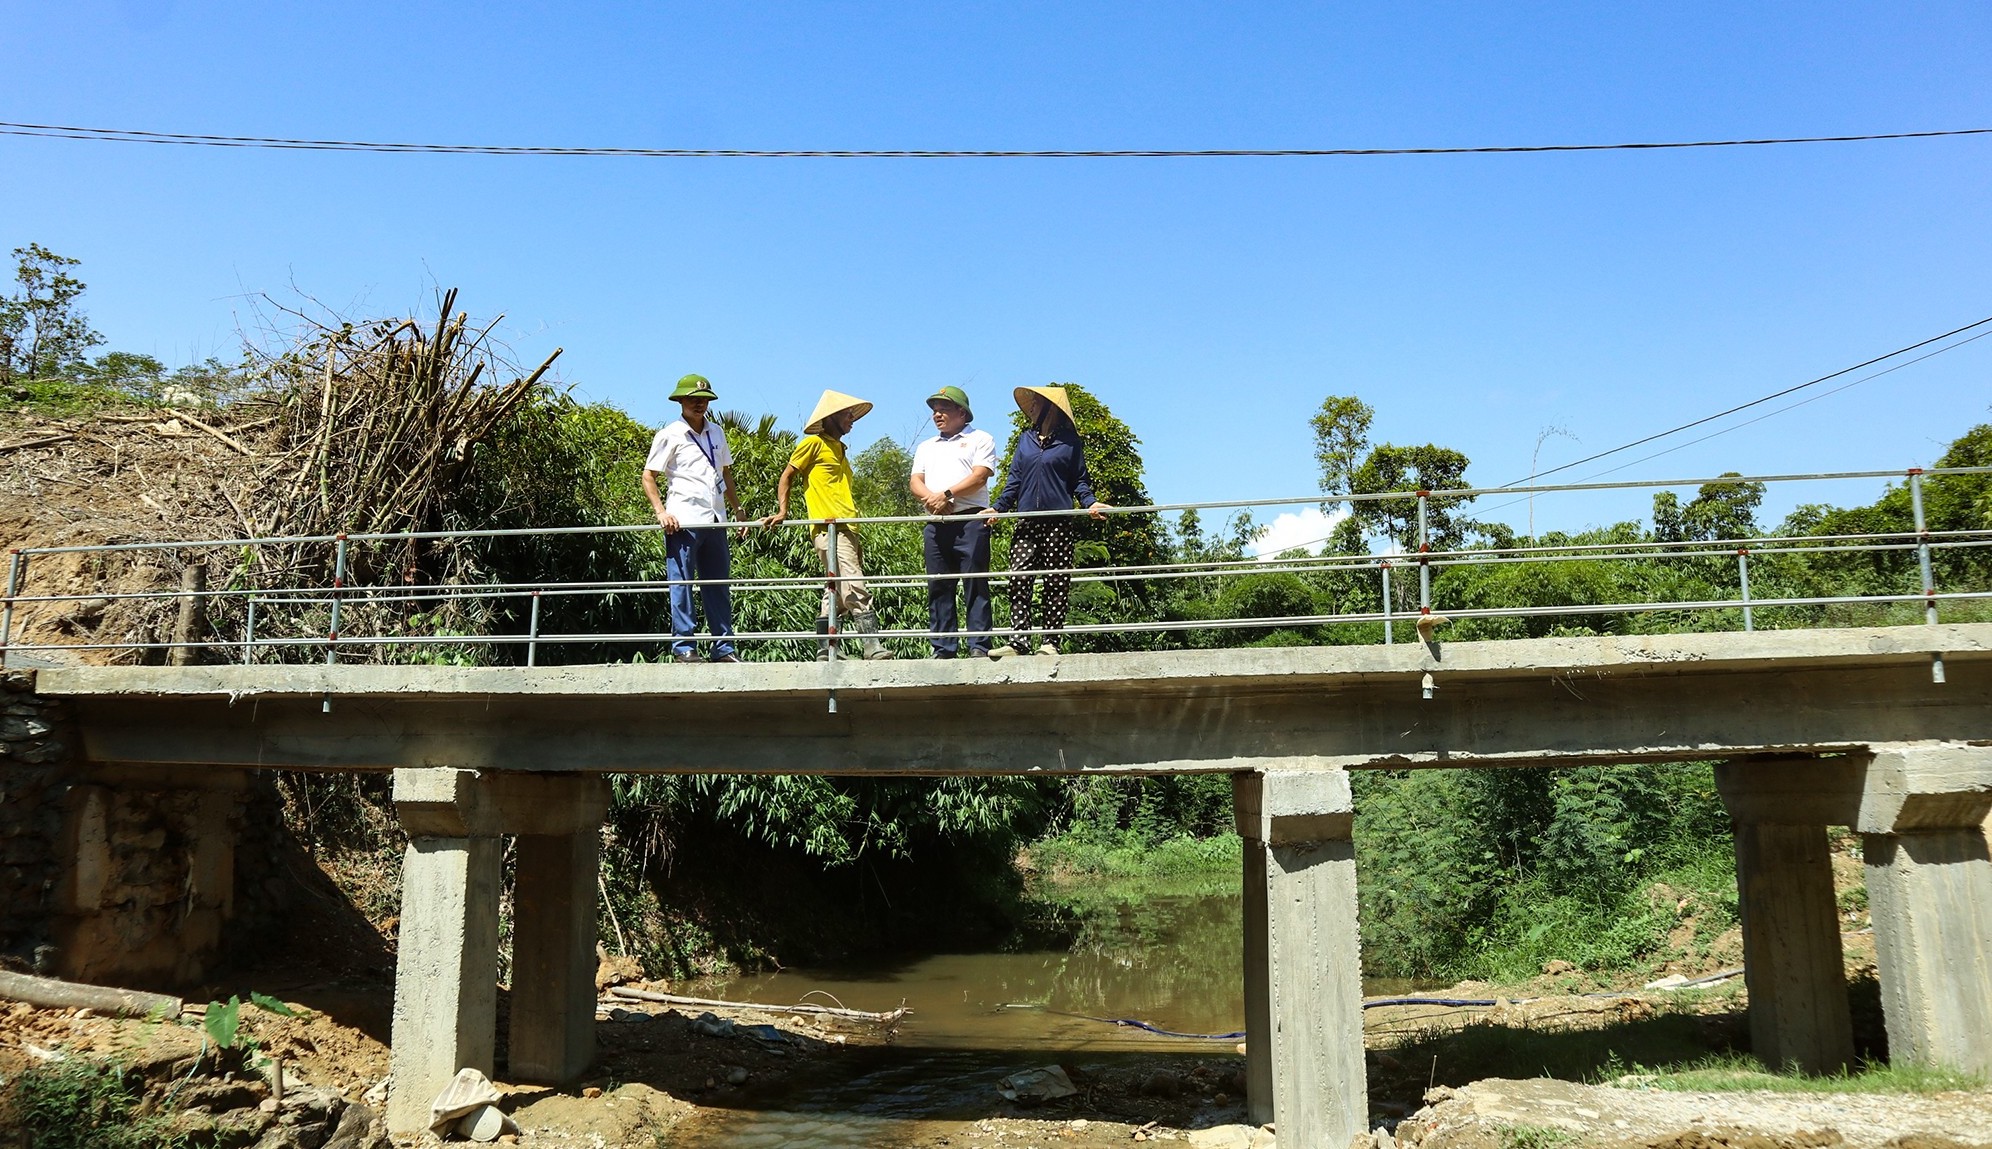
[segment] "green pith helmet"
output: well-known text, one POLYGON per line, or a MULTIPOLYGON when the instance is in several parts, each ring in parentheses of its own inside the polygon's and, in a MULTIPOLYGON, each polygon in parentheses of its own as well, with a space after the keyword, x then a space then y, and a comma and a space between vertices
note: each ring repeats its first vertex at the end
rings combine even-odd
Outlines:
POLYGON ((937 400, 945 400, 962 408, 972 423, 973 415, 968 396, 961 388, 953 386, 945 386, 926 400, 931 409, 937 400))
POLYGON ((705 377, 698 374, 687 374, 678 381, 670 397, 672 400, 693 399, 717 400, 718 397, 705 377))

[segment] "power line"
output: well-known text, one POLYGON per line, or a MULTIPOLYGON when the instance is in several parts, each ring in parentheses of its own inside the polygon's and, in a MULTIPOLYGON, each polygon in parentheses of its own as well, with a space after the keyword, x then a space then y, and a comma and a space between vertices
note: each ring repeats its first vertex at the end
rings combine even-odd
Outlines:
MULTIPOLYGON (((1755 417, 1619 465, 1581 477, 1577 482, 1586 482, 1617 473, 1626 469, 1756 424, 1776 416, 1831 396, 1936 356, 1992 336, 1992 331, 1985 331, 1978 334, 1848 382, 1755 417)), ((1523 504, 1527 499, 1519 498, 1481 510, 1488 513, 1523 504)))
POLYGON ((1112 149, 963 150, 959 149, 766 149, 520 146, 363 141, 194 134, 0 121, 0 135, 191 146, 411 154, 455 154, 512 156, 575 156, 637 158, 835 158, 858 159, 1098 158, 1282 158, 1559 153, 1648 150, 1664 150, 1854 142, 1992 135, 1992 128, 1979 128, 1824 136, 1677 141, 1498 146, 1373 148, 1112 149))
POLYGON ((1728 416, 1900 356, 1992 322, 1992 315, 1980 320, 1802 383, 1785 388, 1730 408, 1577 460, 1501 485, 1509 487, 1527 483, 1631 449, 1728 416))
MULTIPOLYGON (((1577 481, 1585 482, 1606 476, 1744 428, 1980 340, 1992 336, 1992 331, 1984 331, 1970 337, 1853 380, 1836 387, 1741 422, 1614 467, 1585 476, 1577 481)), ((1792 387, 1677 428, 1553 469, 1559 471, 1629 449, 1634 446, 1759 405, 1770 400, 1895 357, 1929 344, 1992 322, 1992 316, 1975 323, 1809 382, 1792 387)), ((1479 513, 1486 514, 1521 505, 1526 498, 1517 499, 1481 509, 1479 513)), ((1334 536, 1323 536, 1284 547, 1282 551, 1313 546, 1330 540, 1334 536)), ((1527 481, 1554 473, 1546 470, 1527 481)), ((1523 480, 1503 485, 1514 486, 1523 480)))

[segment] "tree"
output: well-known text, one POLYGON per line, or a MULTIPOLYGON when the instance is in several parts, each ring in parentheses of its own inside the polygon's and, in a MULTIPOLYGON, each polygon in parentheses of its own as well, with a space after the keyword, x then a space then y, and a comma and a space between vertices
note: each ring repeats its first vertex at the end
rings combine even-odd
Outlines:
MULTIPOLYGON (((1393 492, 1437 491, 1464 487, 1468 457, 1462 452, 1432 444, 1403 447, 1385 443, 1374 448, 1350 477, 1350 494, 1375 495, 1393 492)), ((1368 500, 1352 504, 1350 516, 1337 528, 1337 540, 1343 550, 1360 549, 1366 537, 1383 536, 1405 551, 1414 552, 1419 548, 1418 509, 1414 498, 1368 500)), ((1449 550, 1464 545, 1476 524, 1459 513, 1459 506, 1473 497, 1433 498, 1427 499, 1427 538, 1433 550, 1449 550)))
POLYGON ((0 383, 57 376, 83 365, 86 351, 104 342, 75 304, 87 286, 67 272, 81 261, 53 253, 35 242, 13 251, 17 264, 15 278, 20 290, 0 299, 0 383))
MULTIPOLYGON (((1760 483, 1718 481, 1702 485, 1694 499, 1682 508, 1674 492, 1661 492, 1654 496, 1654 531, 1656 540, 1665 542, 1731 540, 1751 538, 1759 533, 1754 514, 1764 498, 1764 485, 1760 483)), ((1722 478, 1740 477, 1739 472, 1725 472, 1722 478)))
POLYGON ((1369 446, 1368 438, 1374 415, 1374 409, 1355 396, 1331 396, 1324 399, 1320 411, 1311 418, 1321 490, 1327 494, 1347 494, 1352 490, 1358 463, 1369 446))

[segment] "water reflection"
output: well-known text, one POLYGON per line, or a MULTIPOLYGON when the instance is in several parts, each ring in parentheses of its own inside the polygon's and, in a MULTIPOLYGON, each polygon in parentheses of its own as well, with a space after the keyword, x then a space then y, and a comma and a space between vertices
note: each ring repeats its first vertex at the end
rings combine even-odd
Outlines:
POLYGON ((705 983, 691 991, 697 995, 770 1003, 833 1000, 853 1009, 884 1010, 904 1005, 913 1011, 900 1030, 899 1045, 915 1049, 1069 1051, 1183 1048, 1186 1042, 1089 1019, 1137 1019, 1177 1033, 1226 1034, 1243 1028, 1242 929, 1237 893, 1197 893, 1138 897, 1097 896, 1040 903, 1034 936, 1062 937, 1062 947, 936 955, 890 967, 858 970, 792 969, 705 983))

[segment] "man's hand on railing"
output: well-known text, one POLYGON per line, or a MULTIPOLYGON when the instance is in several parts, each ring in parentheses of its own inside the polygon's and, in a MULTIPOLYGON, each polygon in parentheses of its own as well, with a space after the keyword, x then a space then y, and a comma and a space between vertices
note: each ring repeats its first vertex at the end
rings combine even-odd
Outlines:
POLYGON ((681 530, 681 523, 677 516, 667 511, 658 513, 658 520, 663 529, 668 533, 676 533, 681 530))
POLYGON ((1099 501, 1095 501, 1092 505, 1086 509, 1093 519, 1104 519, 1106 516, 1105 511, 1112 509, 1109 505, 1099 501))
POLYGON ((786 517, 785 509, 777 511, 759 520, 759 525, 763 528, 770 528, 778 525, 785 521, 786 517))

